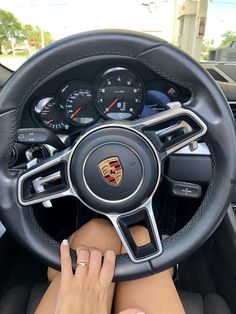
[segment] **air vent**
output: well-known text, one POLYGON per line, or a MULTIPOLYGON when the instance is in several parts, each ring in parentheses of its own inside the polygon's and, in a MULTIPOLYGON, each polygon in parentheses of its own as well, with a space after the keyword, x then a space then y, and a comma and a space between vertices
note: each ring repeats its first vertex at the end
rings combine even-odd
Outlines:
POLYGON ((212 68, 208 68, 206 69, 213 78, 218 81, 223 82, 228 82, 219 72, 212 68))
POLYGON ((227 103, 229 104, 229 105, 233 114, 235 122, 236 122, 236 101, 231 101, 227 103))

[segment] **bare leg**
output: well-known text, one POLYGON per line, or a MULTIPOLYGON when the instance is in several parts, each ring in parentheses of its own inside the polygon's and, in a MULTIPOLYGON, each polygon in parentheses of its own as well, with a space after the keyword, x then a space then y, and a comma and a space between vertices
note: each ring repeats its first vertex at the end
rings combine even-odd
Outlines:
MULTIPOLYGON (((116 285, 115 300, 115 313, 119 313, 121 311, 131 307, 136 307, 141 309, 147 314, 168 314, 170 313, 181 314, 185 313, 172 279, 172 275, 170 269, 152 276, 137 280, 117 283, 116 285)), ((137 245, 140 246, 150 242, 148 231, 144 227, 134 226, 130 230, 137 245)), ((124 246, 121 252, 125 252, 124 246)))
MULTIPOLYGON (((102 219, 93 219, 83 226, 75 233, 70 237, 70 244, 71 248, 75 249, 80 246, 93 247, 99 249, 103 254, 108 250, 113 250, 116 254, 120 254, 121 247, 121 243, 118 236, 113 228, 110 223, 102 219)), ((53 279, 50 285, 40 303, 37 309, 36 314, 46 314, 54 313, 58 291, 60 283, 60 273, 50 269, 49 273, 49 277, 53 279)), ((110 288, 109 297, 109 302, 108 307, 111 308, 115 285, 113 283, 110 288)))

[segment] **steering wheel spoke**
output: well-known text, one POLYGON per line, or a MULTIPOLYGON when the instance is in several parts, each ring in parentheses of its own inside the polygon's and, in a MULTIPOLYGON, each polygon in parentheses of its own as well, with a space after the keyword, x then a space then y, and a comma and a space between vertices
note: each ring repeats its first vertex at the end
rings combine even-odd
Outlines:
POLYGON ((149 260, 158 256, 162 253, 162 245, 153 211, 152 205, 152 201, 150 200, 143 206, 138 209, 126 214, 118 215, 107 215, 113 224, 131 260, 135 263, 140 263, 149 260), (129 229, 129 227, 140 224, 138 225, 142 224, 147 228, 150 238, 150 242, 140 246, 137 245, 129 229))
POLYGON ((40 163, 35 165, 30 168, 19 177, 18 182, 18 196, 20 204, 24 206, 30 205, 38 203, 43 203, 45 207, 50 207, 50 200, 56 199, 64 196, 73 195, 73 192, 68 182, 68 162, 70 154, 70 150, 66 150, 53 156, 40 163))
POLYGON ((152 142, 160 154, 160 159, 164 159, 169 155, 188 145, 193 151, 197 146, 197 140, 201 138, 206 132, 207 128, 204 122, 192 111, 188 109, 184 109, 180 103, 176 102, 172 104, 172 107, 170 103, 170 109, 166 111, 132 122, 130 126, 137 131, 141 132, 147 136, 152 142))

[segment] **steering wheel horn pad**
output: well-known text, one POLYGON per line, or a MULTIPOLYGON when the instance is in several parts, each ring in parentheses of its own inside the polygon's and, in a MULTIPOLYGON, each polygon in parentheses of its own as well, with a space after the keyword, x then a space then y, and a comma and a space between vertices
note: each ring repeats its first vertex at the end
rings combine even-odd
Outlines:
POLYGON ((157 161, 157 157, 150 146, 143 137, 127 129, 119 127, 107 127, 96 130, 88 135, 75 146, 71 162, 71 179, 79 197, 86 205, 94 210, 104 214, 114 214, 128 212, 140 206, 153 193, 160 176, 160 170, 157 161))
MULTIPOLYGON (((222 220, 230 203, 236 176, 236 138, 234 121, 225 97, 217 85, 204 69, 195 61, 177 48, 158 38, 141 33, 118 30, 107 30, 79 34, 66 38, 46 47, 32 57, 14 74, 1 91, 0 104, 0 196, 1 200, 0 211, 1 220, 14 237, 49 266, 60 269, 59 244, 42 230, 35 218, 32 205, 50 199, 71 195, 79 198, 90 207, 98 210, 110 219, 126 247, 129 254, 117 255, 114 280, 128 280, 144 277, 163 270, 181 261, 203 244, 214 231, 222 220), (15 142, 17 129, 20 124, 22 112, 29 96, 43 83, 63 69, 101 58, 105 59, 114 58, 127 60, 131 59, 141 63, 159 75, 170 81, 184 86, 191 90, 192 96, 189 102, 153 116, 134 121, 108 122, 86 133, 72 148, 58 153, 31 169, 24 171, 8 168, 7 161, 15 142), (203 137, 211 150, 212 166, 212 178, 202 203, 192 219, 181 230, 161 241, 159 236, 152 199, 159 183, 164 162, 167 157, 179 149, 203 137), (139 222, 145 220, 151 235, 151 242, 149 246, 140 251, 134 246, 127 229, 130 224, 139 222), (155 128, 162 129, 170 121, 187 127, 188 133, 175 141, 163 144, 158 138, 155 128), (31 195, 25 186, 38 176, 45 177, 48 181, 59 173, 61 177, 57 186, 37 195, 31 195), (100 171, 106 162, 116 162, 117 170, 112 172, 108 183, 100 171), (94 185, 89 171, 96 173, 94 185), (87 139, 91 140, 91 149, 89 152, 87 139), (132 184, 126 186, 130 175, 132 184), (106 188, 117 193, 106 192, 106 188), (101 185, 96 191, 95 184, 101 185), (83 144, 86 153, 83 157, 83 144)), ((76 253, 71 251, 73 267, 76 263, 76 253)))

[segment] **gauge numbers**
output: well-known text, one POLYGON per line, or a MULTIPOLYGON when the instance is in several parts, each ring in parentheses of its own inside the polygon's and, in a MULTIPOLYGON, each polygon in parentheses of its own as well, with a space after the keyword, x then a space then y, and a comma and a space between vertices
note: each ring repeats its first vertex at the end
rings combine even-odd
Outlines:
POLYGON ((63 113, 66 117, 66 119, 75 125, 82 126, 88 125, 94 122, 98 119, 99 115, 94 105, 93 100, 92 91, 88 83, 82 82, 71 82, 61 89, 59 93, 59 98, 60 108, 62 109, 63 113))
POLYGON ((46 97, 41 99, 37 102, 37 103, 34 108, 34 110, 38 115, 39 120, 47 127, 56 131, 59 131, 64 129, 68 129, 68 124, 67 124, 63 121, 59 115, 59 114, 56 109, 56 102, 54 98, 52 97, 46 97))
POLYGON ((97 108, 101 115, 105 117, 110 119, 121 120, 134 118, 139 112, 142 107, 143 103, 143 85, 139 77, 135 74, 129 70, 125 68, 113 68, 105 72, 98 80, 97 85, 97 89, 96 98, 97 108))

